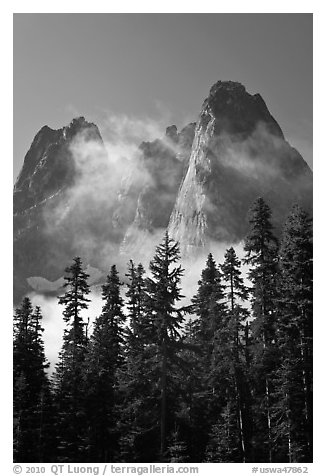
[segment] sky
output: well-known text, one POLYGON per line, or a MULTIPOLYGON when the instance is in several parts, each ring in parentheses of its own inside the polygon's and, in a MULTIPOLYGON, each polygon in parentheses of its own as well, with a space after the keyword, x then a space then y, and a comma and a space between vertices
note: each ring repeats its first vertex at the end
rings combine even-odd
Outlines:
POLYGON ((109 115, 125 115, 135 118, 166 119, 167 125, 176 124, 179 128, 191 121, 195 121, 211 86, 218 80, 232 80, 242 82, 250 94, 261 93, 271 113, 279 123, 288 141, 299 150, 312 168, 312 117, 313 93, 312 14, 276 14, 170 13, 121 13, 81 14, 15 13, 14 18, 14 157, 13 172, 15 181, 36 132, 45 124, 55 129, 68 124, 73 117, 82 115, 99 125, 109 115))

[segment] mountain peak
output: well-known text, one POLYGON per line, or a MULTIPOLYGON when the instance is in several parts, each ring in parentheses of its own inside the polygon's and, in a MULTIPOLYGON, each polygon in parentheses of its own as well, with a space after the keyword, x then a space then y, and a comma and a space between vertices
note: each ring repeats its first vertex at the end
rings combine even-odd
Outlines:
POLYGON ((42 277, 54 282, 60 277, 69 257, 86 254, 88 264, 105 272, 105 267, 109 260, 124 260, 126 253, 140 260, 144 259, 156 234, 167 227, 172 237, 179 242, 183 254, 211 251, 211 243, 237 243, 243 239, 248 229, 246 217, 249 208, 257 196, 263 196, 273 211, 273 219, 278 234, 291 205, 295 202, 310 212, 312 201, 312 173, 302 157, 285 139, 280 128, 260 94, 250 94, 239 81, 217 81, 211 88, 195 123, 190 123, 179 130, 174 124, 167 127, 164 135, 149 142, 143 142, 139 147, 137 174, 128 169, 121 185, 115 182, 115 175, 108 171, 109 178, 101 176, 103 169, 93 166, 80 186, 78 165, 74 156, 75 144, 78 151, 87 142, 96 142, 96 147, 88 147, 87 160, 97 161, 100 146, 105 156, 106 152, 98 127, 83 116, 76 117, 68 124, 57 130, 45 126, 37 133, 25 160, 14 190, 15 230, 14 262, 16 299, 29 290, 30 282, 26 280, 31 277, 42 277), (71 192, 78 183, 78 200, 71 200, 71 192))
POLYGON ((241 94, 246 93, 246 89, 245 88, 240 82, 230 81, 226 81, 218 80, 211 88, 209 94, 210 97, 214 97, 217 94, 221 92, 236 93, 241 94))
POLYGON ((187 172, 180 187, 175 206, 170 218, 169 229, 171 236, 181 244, 181 251, 187 253, 197 248, 208 246, 211 241, 234 243, 241 241, 246 234, 248 227, 246 220, 247 211, 256 197, 262 194, 274 211, 275 225, 279 232, 286 213, 295 201, 310 211, 311 203, 312 174, 301 155, 286 142, 280 127, 269 111, 260 94, 249 94, 241 83, 232 81, 219 81, 212 86, 207 98, 204 102, 197 124, 187 172))
POLYGON ((77 123, 83 123, 87 122, 84 116, 80 116, 73 118, 70 123, 70 124, 77 123))
POLYGON ((93 139, 97 140, 101 137, 97 125, 93 123, 86 120, 84 116, 78 116, 80 117, 73 118, 71 122, 70 122, 68 126, 64 127, 64 134, 67 139, 71 139, 75 136, 80 133, 87 133, 88 139, 91 139, 93 135, 93 139))
POLYGON ((85 118, 84 116, 80 116, 72 119, 68 126, 65 126, 69 129, 76 129, 83 128, 83 127, 91 125, 85 118))
POLYGON ((31 207, 57 192, 71 183, 73 179, 75 171, 75 167, 71 155, 70 146, 72 142, 79 134, 83 134, 84 139, 103 143, 98 127, 95 124, 88 122, 83 115, 72 120, 68 125, 58 129, 52 129, 47 124, 38 131, 24 160, 23 166, 15 184, 14 207, 14 211, 19 213, 31 207))
POLYGON ((284 139, 283 131, 270 113, 262 97, 258 94, 250 94, 240 82, 230 81, 218 81, 211 87, 208 98, 204 101, 201 115, 203 117, 207 116, 208 121, 211 116, 215 116, 216 122, 217 132, 225 132, 232 135, 239 135, 250 136, 259 125, 263 124, 266 130, 274 136, 284 139))

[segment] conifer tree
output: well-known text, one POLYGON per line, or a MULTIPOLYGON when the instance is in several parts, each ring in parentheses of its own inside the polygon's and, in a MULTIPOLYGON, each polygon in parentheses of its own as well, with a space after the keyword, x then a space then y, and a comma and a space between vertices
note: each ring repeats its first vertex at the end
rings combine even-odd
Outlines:
POLYGON ((160 460, 164 461, 166 457, 168 427, 172 425, 174 416, 172 395, 174 375, 177 367, 176 358, 180 336, 180 332, 183 320, 182 309, 178 309, 175 304, 182 299, 180 284, 183 269, 176 265, 180 257, 179 247, 177 243, 172 240, 167 231, 161 244, 157 246, 155 254, 149 266, 152 275, 146 281, 148 297, 147 302, 147 310, 152 328, 153 335, 152 340, 154 353, 152 359, 154 370, 159 378, 159 386, 160 416, 159 420, 160 436, 160 460))
POLYGON ((237 257, 233 247, 226 250, 224 263, 220 267, 226 288, 226 298, 228 307, 226 315, 225 327, 228 331, 223 333, 225 337, 224 342, 224 356, 227 356, 230 365, 229 370, 232 376, 229 394, 233 401, 228 401, 226 409, 224 413, 229 421, 230 413, 235 410, 236 418, 232 418, 238 423, 236 425, 237 431, 233 433, 238 443, 238 452, 232 450, 232 457, 244 462, 248 461, 249 457, 250 421, 250 410, 248 386, 248 380, 246 371, 245 352, 245 322, 249 315, 248 310, 243 306, 242 302, 248 298, 248 290, 243 281, 240 268, 241 262, 237 257))
POLYGON ((241 305, 241 301, 247 298, 248 291, 244 285, 240 269, 240 263, 233 248, 226 251, 224 264, 220 265, 219 278, 219 291, 218 312, 212 315, 220 321, 215 330, 213 338, 213 347, 210 377, 215 395, 210 400, 215 403, 212 407, 211 416, 208 421, 209 436, 207 444, 205 457, 207 461, 218 462, 240 462, 248 460, 248 432, 249 428, 248 407, 248 402, 246 386, 247 381, 245 373, 245 356, 243 342, 243 329, 244 321, 248 316, 248 311, 241 305))
POLYGON ((14 321, 13 368, 14 376, 13 384, 14 394, 14 460, 20 462, 40 462, 49 460, 51 456, 51 438, 49 433, 49 426, 51 422, 51 397, 48 378, 45 371, 49 365, 45 357, 42 333, 43 329, 41 325, 42 317, 40 306, 33 310, 31 300, 26 297, 23 301, 21 307, 16 310, 14 321))
POLYGON ((213 345, 214 333, 221 327, 225 310, 224 297, 224 288, 221 282, 221 274, 218 269, 211 253, 207 257, 206 266, 202 272, 200 281, 198 283, 198 287, 197 294, 192 298, 193 310, 198 317, 197 323, 198 329, 198 338, 206 347, 207 356, 209 363, 213 345))
POLYGON ((198 357, 201 374, 200 385, 197 389, 195 396, 199 406, 197 410, 198 425, 201 430, 201 440, 200 445, 202 450, 201 459, 205 457, 205 453, 211 426, 216 423, 217 417, 225 403, 225 393, 226 375, 224 370, 225 358, 223 350, 225 337, 223 334, 223 330, 225 322, 226 312, 224 289, 221 279, 221 275, 211 253, 207 257, 206 265, 201 274, 201 278, 198 284, 198 289, 196 295, 192 298, 193 312, 198 316, 194 323, 195 328, 196 344, 199 351, 198 357))
POLYGON ((280 249, 280 286, 282 293, 279 298, 279 312, 277 341, 281 356, 281 364, 275 376, 275 380, 277 384, 277 403, 274 408, 275 417, 277 424, 274 433, 279 452, 284 454, 284 460, 289 462, 306 461, 312 461, 312 292, 312 229, 311 220, 306 212, 296 205, 292 210, 285 224, 280 249))
POLYGON ((244 263, 250 266, 248 276, 252 283, 252 305, 253 315, 257 318, 257 325, 256 334, 260 336, 266 345, 273 341, 275 337, 275 316, 273 312, 275 305, 277 273, 278 256, 277 258, 278 247, 277 240, 273 233, 273 227, 271 221, 271 209, 260 196, 254 203, 249 211, 249 219, 250 229, 245 241, 244 249, 246 252, 244 263))
POLYGON ((29 349, 31 338, 30 329, 31 331, 31 323, 33 311, 32 303, 28 297, 23 299, 21 307, 16 309, 14 317, 14 344, 13 348, 14 352, 14 368, 13 366, 14 374, 14 381, 18 378, 23 368, 26 367, 26 363, 27 353, 29 349))
POLYGON ((125 362, 119 374, 119 390, 121 395, 120 416, 120 427, 121 433, 120 444, 122 461, 144 462, 155 459, 155 445, 151 444, 155 438, 156 404, 152 381, 156 377, 151 373, 152 361, 152 331, 146 309, 147 296, 145 280, 145 271, 141 263, 137 267, 130 260, 127 276, 126 306, 128 310, 127 317, 130 325, 126 327, 125 344, 125 362))
MULTIPOLYGON (((175 442, 175 434, 172 435, 173 447, 180 444, 183 448, 187 448, 182 457, 187 457, 187 461, 197 462, 204 460, 208 436, 208 431, 210 412, 208 401, 212 393, 205 384, 203 380, 203 359, 202 346, 198 340, 198 327, 196 322, 192 317, 185 323, 182 338, 182 345, 180 349, 179 356, 180 394, 176 419, 178 425, 177 438, 175 442)), ((176 458, 175 451, 173 448, 173 454, 176 458)))
POLYGON ((226 250, 224 262, 218 267, 210 253, 190 306, 180 308, 182 268, 178 263, 180 256, 178 245, 166 233, 149 266, 151 276, 146 278, 143 266, 129 262, 125 301, 121 296, 121 284, 115 264, 111 268, 102 290, 103 306, 90 337, 82 314, 88 309, 90 287, 79 256, 65 271, 65 294, 59 298, 66 326, 62 347, 54 376, 52 394, 46 370, 49 365, 45 358, 41 308, 33 308, 30 298, 25 298, 14 317, 14 460, 18 462, 116 462, 189 462, 312 462, 312 226, 310 216, 298 206, 294 206, 285 224, 279 250, 271 222, 271 211, 263 199, 258 198, 249 212, 250 228, 244 246, 246 253, 244 261, 249 267, 250 289, 245 286, 240 267, 241 263, 232 247, 226 250), (184 314, 190 310, 195 318, 184 323, 184 314), (251 295, 251 314, 244 303, 251 295))
POLYGON ((273 459, 272 446, 271 395, 273 391, 271 387, 271 376, 277 365, 278 355, 275 343, 278 258, 277 252, 278 248, 277 240, 273 233, 273 227, 271 221, 271 209, 260 196, 253 204, 249 212, 249 219, 250 229, 246 238, 244 248, 246 252, 244 262, 250 266, 248 276, 252 283, 251 294, 252 313, 255 318, 251 326, 253 341, 253 349, 252 374, 254 378, 254 389, 256 405, 255 410, 255 432, 257 436, 255 444, 256 448, 256 454, 255 459, 260 458, 271 463, 273 459), (261 402, 263 402, 263 409, 261 412, 261 402))
POLYGON ((118 457, 117 406, 118 402, 118 371, 123 362, 123 351, 124 331, 123 327, 125 320, 123 312, 123 301, 120 294, 121 284, 116 266, 113 265, 102 288, 102 297, 104 302, 101 315, 95 320, 93 333, 90 339, 87 363, 86 383, 87 387, 88 447, 89 445, 88 457, 89 461, 103 462, 116 461, 118 457))
POLYGON ((64 332, 62 349, 59 355, 59 361, 53 378, 58 416, 57 421, 57 433, 58 461, 70 461, 81 462, 85 456, 85 415, 84 386, 84 365, 87 348, 87 342, 85 332, 85 325, 80 311, 87 309, 90 300, 86 297, 90 291, 87 281, 89 276, 83 269, 80 257, 75 257, 71 266, 66 268, 65 285, 66 291, 64 295, 59 298, 59 303, 65 306, 63 316, 67 326, 64 332))
POLYGON ((130 279, 127 285, 126 298, 128 299, 127 303, 129 323, 130 330, 134 336, 142 336, 145 330, 144 319, 147 293, 146 295, 145 278, 144 279, 145 269, 140 262, 136 268, 132 260, 130 260, 129 265, 128 272, 125 276, 130 279))
POLYGON ((205 456, 205 462, 213 462, 222 463, 229 462, 242 462, 239 458, 239 447, 238 443, 239 439, 239 434, 237 418, 237 410, 235 400, 235 398, 228 398, 223 408, 211 428, 205 456))

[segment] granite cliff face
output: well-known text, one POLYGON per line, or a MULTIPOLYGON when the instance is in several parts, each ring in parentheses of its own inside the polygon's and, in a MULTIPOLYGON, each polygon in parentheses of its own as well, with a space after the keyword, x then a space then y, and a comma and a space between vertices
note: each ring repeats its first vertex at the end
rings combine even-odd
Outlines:
MULTIPOLYGON (((74 119, 68 126, 56 131, 45 126, 38 132, 25 158, 22 169, 14 187, 14 298, 16 303, 30 289, 56 292, 61 285, 65 268, 74 256, 81 255, 85 264, 98 271, 92 273, 99 278, 106 274, 113 259, 119 262, 119 251, 132 252, 144 229, 150 233, 157 229, 166 228, 189 157, 194 133, 194 124, 189 124, 179 133, 174 125, 167 128, 165 136, 152 142, 144 142, 139 147, 139 152, 132 165, 127 158, 119 158, 118 163, 113 163, 108 154, 97 126, 81 118, 74 119)), ((126 260, 122 252, 121 261, 126 260)))
POLYGON ((27 279, 31 277, 42 277, 52 281, 56 280, 62 276, 64 267, 76 253, 74 236, 82 224, 78 224, 76 207, 71 207, 70 192, 79 179, 80 171, 73 157, 72 147, 77 137, 82 137, 85 142, 97 145, 104 157, 106 153, 101 136, 96 125, 88 122, 81 117, 74 120, 67 126, 55 131, 45 125, 36 135, 29 150, 26 155, 23 166, 14 187, 13 203, 14 215, 14 254, 13 258, 14 278, 14 299, 16 300, 30 289, 27 279))
POLYGON ((123 158, 113 165, 96 124, 88 123, 83 117, 74 120, 67 126, 55 131, 46 125, 37 134, 25 158, 23 166, 14 188, 14 297, 16 302, 33 288, 55 292, 62 283, 64 269, 76 255, 82 256, 84 264, 96 269, 94 276, 99 281, 113 263, 121 264, 149 253, 148 243, 158 242, 167 227, 173 238, 180 242, 181 251, 185 255, 209 250, 212 242, 237 243, 243 239, 248 229, 247 212, 253 201, 262 195, 272 208, 275 227, 278 232, 293 203, 298 203, 312 212, 312 172, 302 157, 285 139, 282 131, 259 94, 250 95, 240 83, 219 81, 211 89, 196 123, 189 124, 180 131, 174 125, 167 127, 164 137, 140 144, 137 159, 123 158))
POLYGON ((132 255, 137 252, 139 259, 146 254, 146 249, 141 253, 141 247, 147 246, 146 241, 157 230, 164 230, 167 226, 174 206, 181 181, 186 172, 194 136, 195 124, 191 123, 178 132, 175 125, 167 127, 165 137, 151 142, 143 142, 140 146, 142 162, 150 177, 149 181, 139 190, 134 218, 127 230, 119 251, 124 255, 132 255))
POLYGON ((75 171, 69 146, 77 133, 85 132, 89 139, 101 141, 101 137, 97 127, 95 124, 88 123, 83 116, 72 121, 68 126, 58 130, 54 130, 47 126, 42 127, 35 137, 30 148, 25 157, 24 164, 15 184, 13 201, 14 207, 14 214, 18 214, 26 211, 59 193, 62 189, 70 186, 74 177, 75 171))
POLYGON ((200 247, 209 248, 211 241, 234 243, 241 241, 248 230, 247 213, 252 203, 258 196, 263 196, 272 209, 274 224, 278 233, 292 203, 298 203, 310 211, 312 210, 312 172, 299 153, 287 143, 281 129, 269 112, 260 94, 250 95, 240 83, 219 81, 211 89, 209 96, 204 102, 197 124, 187 172, 180 189, 169 223, 169 232, 180 244, 184 254, 190 253, 200 247))

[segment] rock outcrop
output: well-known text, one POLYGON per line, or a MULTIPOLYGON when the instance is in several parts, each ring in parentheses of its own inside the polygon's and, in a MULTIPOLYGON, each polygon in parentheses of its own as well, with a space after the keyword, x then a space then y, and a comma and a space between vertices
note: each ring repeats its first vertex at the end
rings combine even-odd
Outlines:
POLYGON ((30 289, 27 279, 31 277, 42 277, 54 281, 62 276, 64 268, 78 252, 75 246, 74 236, 78 231, 74 225, 78 215, 76 208, 70 210, 70 192, 78 180, 80 171, 73 156, 72 146, 77 138, 82 137, 85 142, 96 144, 104 156, 106 153, 100 133, 96 125, 86 121, 83 116, 75 119, 67 126, 55 131, 45 125, 36 135, 29 150, 26 155, 23 166, 14 187, 13 203, 14 213, 14 254, 13 258, 14 280, 14 300, 16 301, 30 289))
POLYGON ((128 228, 120 248, 121 253, 125 255, 137 254, 139 260, 146 253, 147 242, 156 231, 166 229, 174 206, 179 188, 188 166, 189 157, 194 136, 195 124, 191 122, 178 133, 175 125, 168 127, 164 138, 149 142, 143 142, 140 146, 142 163, 149 175, 150 179, 139 192, 137 200, 137 206, 134 219, 128 228))
POLYGON ((253 201, 259 196, 263 196, 272 209, 274 224, 278 233, 292 203, 298 203, 310 211, 312 210, 312 172, 299 153, 287 143, 280 127, 269 112, 265 103, 259 94, 250 95, 240 83, 219 81, 211 89, 209 96, 204 102, 197 124, 187 172, 179 192, 169 224, 169 232, 181 245, 182 251, 186 254, 203 247, 209 248, 211 241, 235 243, 243 239, 248 229, 247 212, 253 201))
POLYGON ((64 269, 76 255, 82 256, 84 264, 99 271, 94 274, 99 281, 113 263, 120 264, 132 259, 149 258, 149 244, 158 243, 167 227, 173 238, 180 242, 183 255, 209 250, 212 242, 237 243, 243 239, 248 229, 247 212, 253 201, 259 196, 263 196, 272 209, 277 234, 293 202, 312 212, 312 172, 300 154, 286 140, 279 126, 259 94, 250 95, 242 84, 230 81, 219 81, 211 89, 196 123, 189 124, 179 132, 174 124, 168 127, 163 138, 140 144, 137 159, 123 158, 114 164, 110 161, 98 127, 81 117, 74 120, 67 126, 55 131, 46 125, 38 132, 25 158, 23 166, 14 188, 14 297, 16 302, 33 287, 51 292, 61 285, 64 269))

